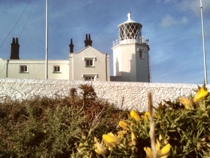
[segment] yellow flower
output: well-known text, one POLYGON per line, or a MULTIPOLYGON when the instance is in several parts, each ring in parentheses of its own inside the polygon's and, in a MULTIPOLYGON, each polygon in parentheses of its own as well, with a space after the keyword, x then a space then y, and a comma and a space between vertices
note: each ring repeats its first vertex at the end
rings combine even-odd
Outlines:
POLYGON ((170 155, 170 150, 171 146, 172 145, 169 144, 165 145, 160 151, 159 149, 158 155, 163 158, 163 157, 166 158, 170 155))
POLYGON ((104 143, 99 143, 96 137, 94 137, 94 142, 95 142, 94 146, 95 148, 95 152, 101 155, 106 155, 107 152, 107 148, 102 144, 104 143))
POLYGON ((132 145, 136 145, 136 141, 137 139, 133 131, 131 134, 131 137, 132 145))
POLYGON ((107 134, 103 134, 103 136, 102 137, 104 142, 109 148, 111 151, 115 146, 116 148, 116 145, 120 143, 120 139, 111 132, 107 134))
MULTIPOLYGON (((160 148, 161 146, 159 141, 157 141, 156 146, 156 150, 158 158, 166 158, 170 155, 170 151, 171 145, 169 143, 166 145, 161 149, 160 148)), ((144 147, 145 153, 146 151, 147 158, 153 158, 153 156, 151 148, 147 147, 144 147)))
POLYGON ((184 105, 185 109, 192 109, 193 108, 193 104, 192 100, 188 99, 184 97, 180 97, 179 100, 180 103, 184 105))
POLYGON ((146 121, 147 121, 149 116, 149 112, 147 111, 143 114, 145 115, 141 115, 141 118, 145 120, 146 121))
POLYGON ((130 117, 136 120, 137 121, 141 120, 140 119, 140 117, 133 109, 130 113, 130 117))
POLYGON ((128 130, 128 124, 124 121, 120 121, 119 124, 119 126, 123 128, 124 130, 128 130))
POLYGON ((201 88, 200 88, 194 97, 193 101, 196 102, 203 99, 208 95, 208 91, 206 90, 204 86, 201 88))
POLYGON ((127 132, 126 130, 121 130, 117 132, 118 139, 119 138, 125 137, 123 136, 128 133, 127 132))
POLYGON ((145 153, 146 151, 147 158, 153 158, 153 154, 152 153, 151 148, 147 147, 144 147, 145 153))

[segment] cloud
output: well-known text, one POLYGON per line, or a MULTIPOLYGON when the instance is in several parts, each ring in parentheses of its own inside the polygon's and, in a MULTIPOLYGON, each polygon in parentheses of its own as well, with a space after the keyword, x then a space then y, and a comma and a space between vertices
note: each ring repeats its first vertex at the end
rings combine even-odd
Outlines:
MULTIPOLYGON (((196 15, 196 16, 200 16, 200 0, 185 0, 183 1, 176 6, 180 9, 178 10, 185 11, 189 11, 196 15)), ((203 10, 204 14, 208 15, 210 12, 210 1, 208 0, 202 0, 203 8, 203 10)))
POLYGON ((176 25, 183 24, 187 24, 188 23, 188 19, 185 17, 180 18, 182 19, 178 18, 180 19, 175 18, 168 14, 164 17, 163 17, 160 23, 160 26, 164 28, 166 28, 176 25))
POLYGON ((188 19, 186 17, 182 17, 181 22, 183 24, 187 24, 188 23, 188 19))
POLYGON ((166 3, 176 2, 176 0, 157 0, 158 3, 164 2, 162 3, 168 4, 166 3))
MULTIPOLYGON (((177 54, 177 56, 175 59, 173 54, 173 58, 163 62, 155 63, 151 59, 152 80, 156 82, 160 82, 181 83, 185 82, 186 83, 197 83, 201 84, 203 81, 203 73, 202 56, 198 55, 200 54, 195 55, 187 53, 183 54, 184 52, 181 54, 177 54)), ((161 60, 161 58, 153 57, 156 60, 161 60)))
POLYGON ((164 3, 168 3, 175 2, 175 0, 164 0, 164 3))
POLYGON ((176 24, 176 20, 171 16, 170 15, 166 15, 161 21, 161 24, 160 22, 161 27, 162 27, 166 28, 176 24))

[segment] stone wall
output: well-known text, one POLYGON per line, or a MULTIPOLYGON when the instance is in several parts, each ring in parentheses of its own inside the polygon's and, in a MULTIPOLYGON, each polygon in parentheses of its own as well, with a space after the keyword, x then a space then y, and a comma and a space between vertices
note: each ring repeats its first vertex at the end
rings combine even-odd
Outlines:
POLYGON ((117 108, 128 109, 135 109, 139 111, 143 111, 147 110, 147 101, 148 103, 147 96, 148 92, 152 92, 153 105, 156 106, 163 100, 172 100, 172 101, 176 99, 180 96, 188 96, 193 93, 193 89, 197 89, 197 85, 193 84, 177 84, 155 83, 150 83, 128 82, 102 82, 96 81, 90 82, 80 81, 58 80, 45 80, 23 79, 0 79, 0 101, 5 101, 9 99, 15 100, 16 99, 21 100, 25 99, 29 99, 35 96, 45 96, 49 97, 62 96, 68 96, 71 88, 77 88, 81 84, 92 84, 99 98, 103 98, 108 100, 109 102, 114 104, 117 108))

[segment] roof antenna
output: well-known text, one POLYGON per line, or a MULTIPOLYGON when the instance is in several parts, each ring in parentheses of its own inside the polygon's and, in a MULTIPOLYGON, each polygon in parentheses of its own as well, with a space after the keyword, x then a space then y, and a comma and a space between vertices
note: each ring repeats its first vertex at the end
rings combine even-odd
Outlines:
POLYGON ((127 14, 128 18, 128 21, 132 20, 131 19, 131 12, 129 8, 128 15, 127 14))

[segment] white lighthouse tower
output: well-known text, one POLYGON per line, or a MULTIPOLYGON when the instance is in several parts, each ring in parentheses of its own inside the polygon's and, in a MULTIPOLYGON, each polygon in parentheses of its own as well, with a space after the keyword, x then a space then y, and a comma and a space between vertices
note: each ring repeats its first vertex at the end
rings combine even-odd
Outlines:
POLYGON ((150 49, 148 43, 149 40, 145 39, 142 35, 141 28, 142 30, 142 25, 132 20, 131 19, 131 12, 129 12, 128 15, 128 20, 118 25, 119 33, 119 38, 115 41, 113 43, 113 74, 114 72, 113 80, 121 81, 136 82, 150 82, 150 78, 149 59, 149 51, 150 49))

